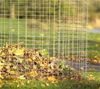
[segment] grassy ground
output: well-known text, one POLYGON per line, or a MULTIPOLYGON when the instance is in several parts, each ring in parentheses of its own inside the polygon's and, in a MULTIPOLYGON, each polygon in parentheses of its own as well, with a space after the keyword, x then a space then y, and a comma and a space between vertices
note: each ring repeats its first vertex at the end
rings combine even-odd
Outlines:
POLYGON ((65 80, 67 81, 63 81, 55 84, 47 83, 43 81, 16 81, 18 82, 14 81, 17 83, 9 82, 8 86, 7 84, 2 87, 1 89, 100 89, 100 86, 98 82, 90 81, 89 82, 85 80, 84 81, 70 80, 65 80))
MULTIPOLYGON (((0 46, 1 46, 7 42, 7 43, 11 43, 22 42, 26 43, 28 47, 41 48, 41 47, 47 49, 52 52, 54 53, 50 53, 56 55, 56 51, 58 51, 58 47, 60 46, 61 49, 60 50, 61 53, 65 52, 66 53, 68 52, 65 50, 69 50, 69 52, 71 52, 70 50, 77 50, 77 48, 75 48, 75 44, 77 47, 80 43, 77 45, 76 43, 80 41, 81 42, 82 38, 85 42, 85 34, 83 38, 81 35, 85 33, 77 32, 72 33, 72 31, 67 31, 67 34, 66 32, 62 30, 60 33, 58 31, 54 31, 50 30, 49 32, 47 31, 44 32, 40 30, 28 28, 26 24, 25 20, 21 20, 17 21, 17 20, 4 19, 0 19, 0 46), (71 44, 68 44, 68 40, 70 37, 70 41, 72 41, 74 37, 74 49, 73 48, 71 44), (63 37, 60 40, 62 40, 62 41, 59 41, 59 34, 63 37), (75 35, 73 38, 72 34, 76 34, 81 37, 79 38, 75 35), (63 42, 66 43, 66 46, 64 46, 63 42), (65 37, 63 36, 65 33, 65 37), (60 44, 59 46, 59 42, 60 42, 60 44), (40 45, 43 44, 42 46, 40 45), (51 45, 54 44, 56 45, 51 45), (68 48, 70 47, 71 49, 68 48), (18 39, 19 37, 19 41, 18 39), (68 35, 69 34, 71 35, 68 35), (53 49, 55 50, 52 50, 53 49)), ((80 82, 76 80, 67 81, 61 82, 57 84, 50 84, 50 86, 44 84, 44 81, 42 85, 40 81, 34 81, 36 82, 31 81, 28 85, 26 82, 24 86, 15 85, 17 84, 15 83, 14 82, 12 87, 12 85, 4 85, 2 89, 100 89, 99 83, 100 79, 99 78, 100 72, 89 72, 85 75, 89 75, 91 74, 95 76, 96 81, 86 82, 88 81, 82 81, 80 82), (37 84, 36 86, 34 85, 37 84)), ((89 56, 93 57, 97 55, 100 55, 100 34, 96 34, 90 33, 88 35, 89 46, 88 47, 89 52, 89 56)), ((80 47, 82 47, 81 45, 80 47)))
MULTIPOLYGON (((11 43, 11 44, 19 42, 23 42, 29 47, 37 48, 38 49, 42 48, 48 50, 50 55, 57 55, 57 53, 60 49, 60 53, 64 53, 68 54, 68 52, 72 52, 73 50, 73 54, 76 54, 76 51, 78 55, 79 49, 77 49, 78 47, 81 49, 79 50, 84 50, 83 47, 85 47, 85 33, 83 32, 77 31, 79 32, 74 31, 74 32, 67 30, 68 31, 62 30, 59 32, 60 31, 49 29, 51 30, 44 30, 44 31, 40 29, 34 28, 30 28, 26 25, 28 24, 25 19, 24 21, 23 19, 18 21, 18 20, 14 19, 16 20, 8 19, 0 19, 0 46, 2 46, 6 43, 11 43), (74 34, 74 36, 71 35, 74 34), (69 39, 70 37, 70 41, 69 39), (80 47, 78 46, 80 45, 80 47), (66 51, 67 50, 69 51, 66 51)), ((95 55, 99 55, 100 53, 100 34, 89 33, 88 35, 88 39, 89 45, 88 44, 89 55, 90 57, 94 57, 95 55)), ((67 27, 70 28, 70 27, 71 26, 67 27)))
MULTIPOLYGON (((50 30, 45 30, 37 29, 36 27, 34 28, 30 28, 26 25, 29 24, 25 21, 27 20, 21 20, 17 21, 19 20, 4 19, 0 19, 0 42, 1 46, 6 43, 12 43, 23 42, 29 47, 31 47, 39 49, 41 48, 46 49, 48 50, 50 54, 56 55, 59 50, 61 54, 62 53, 63 56, 63 53, 69 53, 65 50, 68 50, 70 53, 73 49, 73 54, 75 54, 77 49, 77 52, 78 52, 79 48, 78 50, 77 48, 80 43, 80 46, 81 50, 85 50, 81 48, 86 45, 82 43, 84 41, 85 43, 85 33, 83 32, 78 31, 76 32, 77 31, 72 32, 71 30, 64 30, 64 28, 61 29, 61 31, 56 30, 52 29, 53 27, 51 26, 50 30), (72 35, 73 33, 74 35, 74 36, 72 35), (83 33, 84 35, 84 36, 82 35, 83 33)), ((72 26, 69 26, 68 29, 73 29, 72 30, 76 28, 77 27, 73 25, 74 27, 72 28, 72 26)))
POLYGON ((42 81, 38 80, 15 80, 11 81, 11 80, 4 81, 5 84, 0 89, 100 89, 100 77, 99 79, 100 72, 89 72, 84 75, 88 77, 89 75, 93 75, 94 78, 95 76, 95 80, 89 80, 91 81, 87 80, 79 80, 81 81, 77 80, 68 80, 60 81, 57 83, 51 83, 47 81, 44 81, 40 80, 42 81))
POLYGON ((96 79, 94 80, 100 82, 100 72, 88 72, 87 71, 86 76, 93 75, 93 77, 96 79))
POLYGON ((97 55, 100 56, 100 33, 89 33, 88 38, 89 45, 88 46, 89 53, 90 55, 88 56, 92 56, 92 57, 97 55), (93 52, 93 53, 92 54, 92 52, 93 52))

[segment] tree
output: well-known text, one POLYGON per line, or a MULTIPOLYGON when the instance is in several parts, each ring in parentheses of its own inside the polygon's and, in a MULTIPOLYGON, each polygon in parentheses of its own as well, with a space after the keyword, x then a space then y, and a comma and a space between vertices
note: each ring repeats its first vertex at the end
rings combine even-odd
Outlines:
POLYGON ((11 3, 10 6, 10 18, 15 19, 16 18, 15 9, 15 3, 11 3))
POLYGON ((90 21, 94 21, 96 18, 100 18, 100 0, 89 0, 89 6, 88 4, 89 10, 89 19, 90 21))
MULTIPOLYGON (((59 16, 59 11, 62 17, 63 16, 70 14, 69 13, 71 14, 69 15, 73 15, 76 13, 72 11, 74 10, 73 9, 74 7, 70 4, 69 6, 68 1, 69 0, 4 0, 0 3, 2 3, 2 7, 4 7, 3 3, 4 4, 5 4, 5 14, 7 14, 10 18, 14 19, 18 17, 19 19, 19 17, 26 18, 24 17, 32 18, 36 17, 38 20, 38 18, 45 19, 50 18, 54 18, 54 15, 57 19, 59 16), (69 9, 70 6, 70 11, 69 9)), ((0 8, 3 10, 4 10, 4 9, 0 8)))
MULTIPOLYGON (((25 7, 26 3, 30 0, 4 0, 1 2, 2 6, 1 7, 5 9, 2 9, 6 12, 4 13, 7 14, 10 18, 14 19, 19 15, 20 17, 20 11, 21 13, 20 9, 21 9, 20 5, 23 4, 25 7)), ((24 13, 24 15, 25 15, 25 14, 24 13)))

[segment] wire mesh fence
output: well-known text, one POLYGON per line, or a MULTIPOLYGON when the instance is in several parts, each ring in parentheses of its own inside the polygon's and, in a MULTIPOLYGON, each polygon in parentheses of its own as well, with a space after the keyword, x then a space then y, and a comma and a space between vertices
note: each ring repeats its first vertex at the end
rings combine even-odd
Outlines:
POLYGON ((82 64, 86 65, 87 51, 87 35, 86 31, 87 17, 87 1, 81 0, 0 0, 0 46, 2 46, 7 43, 8 44, 17 44, 21 42, 25 45, 26 48, 39 49, 44 49, 48 52, 49 56, 57 57, 59 58, 66 59, 71 60, 69 59, 76 60, 81 59, 77 62, 80 62, 80 60, 83 60, 78 67, 81 67, 82 64))

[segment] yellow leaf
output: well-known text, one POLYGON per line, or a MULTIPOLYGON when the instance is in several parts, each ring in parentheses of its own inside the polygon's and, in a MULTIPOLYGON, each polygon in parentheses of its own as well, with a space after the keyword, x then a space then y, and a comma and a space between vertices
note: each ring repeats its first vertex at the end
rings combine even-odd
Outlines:
POLYGON ((3 51, 0 55, 1 56, 5 56, 5 53, 3 51))
POLYGON ((52 83, 57 81, 58 80, 54 77, 56 76, 49 76, 48 79, 51 83, 52 81, 52 83))
POLYGON ((24 80, 25 78, 23 75, 18 78, 24 80))
POLYGON ((31 62, 33 60, 30 58, 26 59, 31 62))
POLYGON ((95 80, 95 78, 91 73, 88 77, 88 80, 95 80))
POLYGON ((15 50, 14 54, 18 56, 23 56, 24 54, 25 49, 23 48, 19 49, 19 48, 15 50))
POLYGON ((21 64, 24 59, 22 58, 21 58, 17 58, 17 59, 21 64))
POLYGON ((14 47, 8 49, 9 54, 15 53, 13 52, 17 49, 14 47))
POLYGON ((0 64, 0 71, 3 67, 2 64, 1 66, 0 64))
POLYGON ((3 77, 0 73, 0 79, 3 79, 3 77))
POLYGON ((10 71, 10 74, 16 74, 16 72, 14 71, 10 71))
POLYGON ((10 66, 8 64, 6 67, 7 71, 10 71, 10 66))
POLYGON ((0 89, 4 84, 2 80, 1 79, 0 82, 0 89))
POLYGON ((33 77, 37 76, 39 74, 35 71, 33 69, 30 73, 29 71, 29 75, 33 77))
POLYGON ((49 83, 44 84, 47 86, 49 86, 49 83))

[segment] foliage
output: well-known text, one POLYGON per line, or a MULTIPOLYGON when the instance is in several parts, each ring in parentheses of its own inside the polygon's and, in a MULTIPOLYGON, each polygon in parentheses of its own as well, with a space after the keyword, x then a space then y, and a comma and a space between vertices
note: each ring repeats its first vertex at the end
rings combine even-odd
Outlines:
POLYGON ((73 11, 74 6, 73 8, 71 4, 70 5, 70 9, 69 11, 69 6, 68 1, 64 0, 59 2, 59 0, 50 0, 49 2, 46 0, 5 0, 1 2, 0 1, 1 6, 0 8, 0 12, 1 16, 3 14, 8 15, 5 17, 13 17, 9 15, 14 15, 17 19, 17 17, 22 18, 28 17, 30 18, 34 18, 32 17, 36 16, 35 18, 39 19, 39 18, 43 19, 50 18, 54 18, 54 14, 55 15, 57 19, 59 16, 59 12, 64 16, 70 14, 70 15, 74 15, 75 13, 73 11))
POLYGON ((97 18, 100 18, 100 0, 89 0, 88 9, 89 7, 89 19, 90 21, 94 21, 96 17, 97 18))
POLYGON ((95 0, 89 0, 90 4, 89 2, 89 9, 91 12, 98 13, 100 12, 100 1, 98 0, 93 1, 95 0))
POLYGON ((92 52, 91 51, 90 55, 89 59, 90 57, 89 62, 95 64, 100 64, 100 54, 97 53, 99 52, 92 52))
POLYGON ((46 79, 52 82, 56 82, 60 80, 63 80, 68 78, 69 79, 79 79, 80 81, 81 77, 80 74, 74 70, 75 69, 68 67, 70 66, 66 66, 65 62, 62 62, 62 60, 58 60, 57 58, 53 57, 43 56, 40 52, 42 51, 38 50, 26 49, 22 44, 8 45, 6 44, 5 46, 0 48, 0 69, 1 75, 0 73, 0 78, 4 80, 15 79, 36 79, 41 80, 41 79, 45 80, 46 79))

